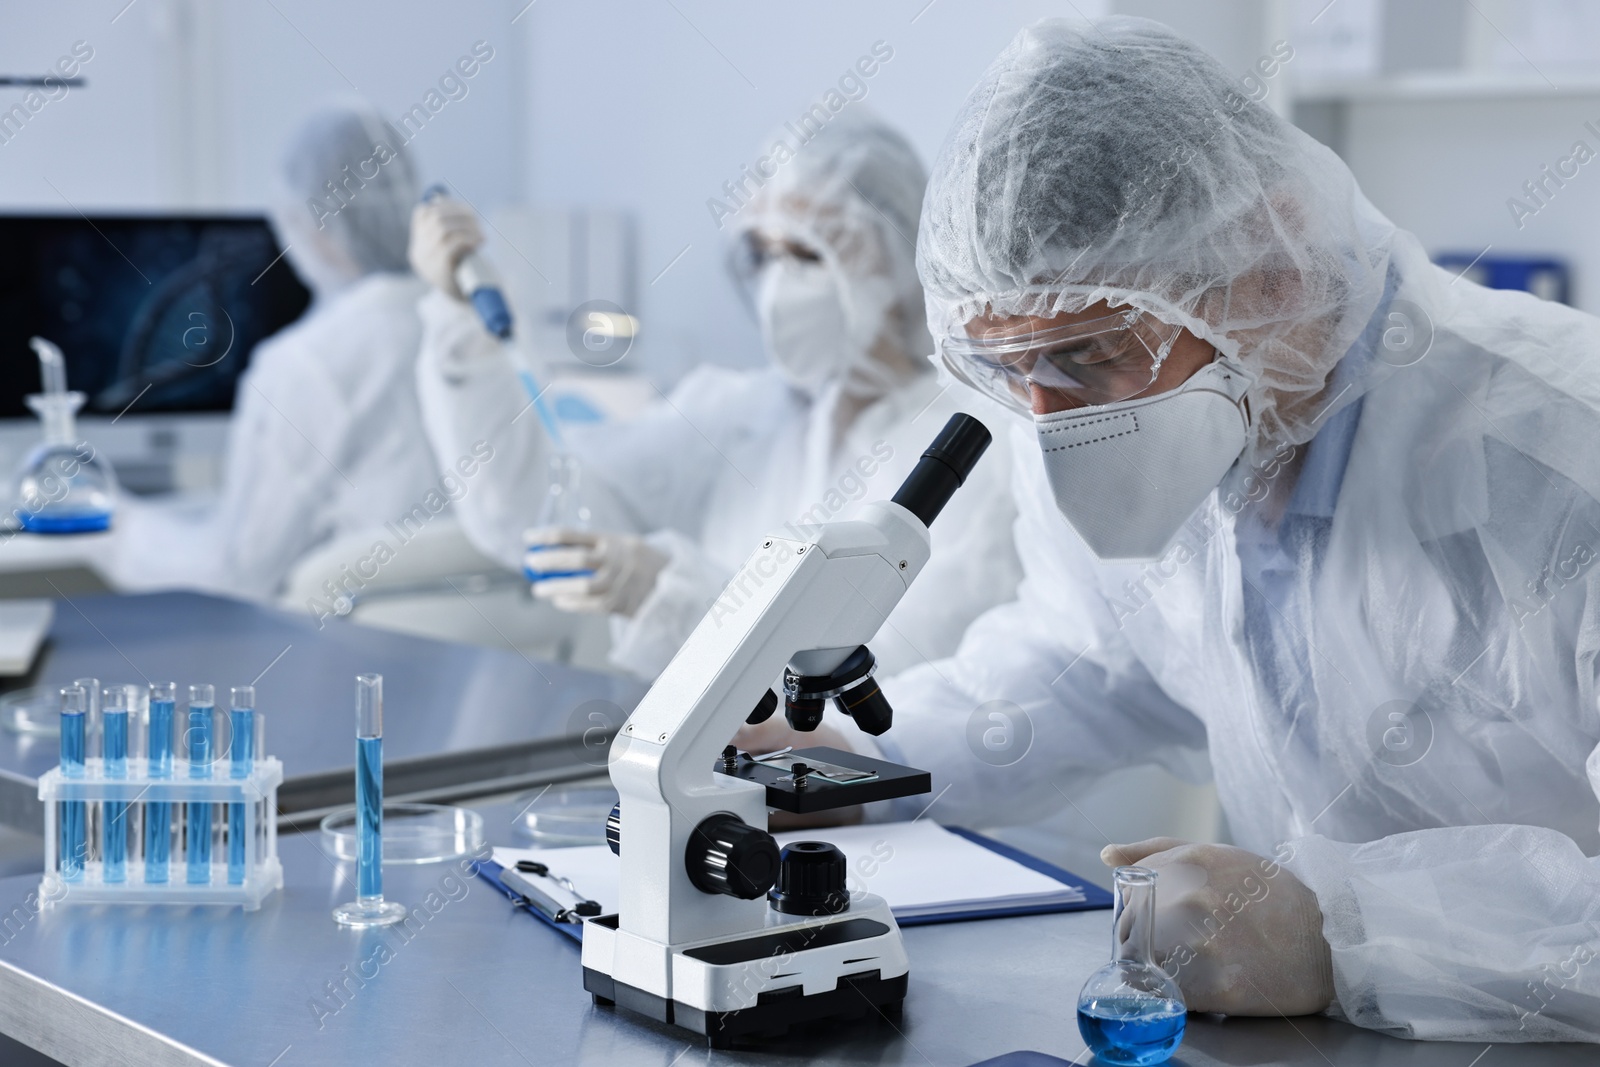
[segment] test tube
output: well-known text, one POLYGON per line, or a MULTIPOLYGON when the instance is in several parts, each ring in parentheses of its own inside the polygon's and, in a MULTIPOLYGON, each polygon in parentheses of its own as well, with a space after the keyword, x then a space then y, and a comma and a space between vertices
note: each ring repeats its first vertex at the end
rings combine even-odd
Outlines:
MULTIPOLYGON (((81 779, 85 777, 87 696, 82 686, 74 685, 60 690, 60 770, 64 779, 81 779)), ((61 803, 59 846, 60 854, 59 869, 64 882, 77 883, 83 881, 85 856, 87 850, 85 801, 66 801, 61 803)))
MULTIPOLYGON (((187 727, 185 737, 190 779, 210 778, 212 770, 212 735, 215 710, 213 686, 208 684, 190 685, 187 727)), ((186 806, 186 844, 187 878, 189 884, 209 884, 211 875, 212 805, 204 802, 189 802, 186 806)))
POLYGON ((364 673, 356 678, 356 771, 355 775, 357 842, 357 900, 336 908, 333 913, 335 921, 345 926, 366 927, 393 924, 404 918, 406 911, 402 904, 384 901, 382 885, 382 719, 383 713, 382 676, 364 673))
MULTIPOLYGON (((149 718, 147 770, 151 779, 170 779, 173 774, 172 734, 175 705, 176 684, 171 682, 151 683, 149 690, 149 718)), ((145 825, 145 883, 150 884, 165 884, 168 880, 171 834, 171 809, 167 801, 151 801, 147 807, 145 825)))
MULTIPOLYGON (((253 686, 238 686, 231 689, 230 710, 231 739, 230 748, 230 778, 235 779, 247 779, 253 772, 255 733, 255 695, 253 686)), ((245 879, 246 854, 247 842, 245 838, 245 805, 240 802, 229 804, 227 845, 228 849, 228 879, 230 884, 242 885, 245 879)))
MULTIPOLYGON (((100 702, 101 690, 99 680, 95 678, 79 678, 70 683, 85 691, 85 740, 83 752, 87 776, 94 777, 104 772, 97 762, 102 755, 102 731, 100 702)), ((83 852, 82 859, 86 869, 88 864, 99 858, 101 805, 97 804, 86 804, 82 807, 83 817, 83 852)))
POLYGON ((101 687, 98 678, 79 678, 70 683, 85 690, 86 733, 85 759, 95 758, 101 755, 98 739, 100 734, 101 687))
MULTIPOLYGON (((101 702, 103 722, 103 775, 109 779, 126 779, 127 765, 129 703, 124 686, 114 685, 103 689, 101 702)), ((104 882, 112 884, 126 881, 128 805, 126 801, 104 801, 102 822, 102 877, 104 882)))

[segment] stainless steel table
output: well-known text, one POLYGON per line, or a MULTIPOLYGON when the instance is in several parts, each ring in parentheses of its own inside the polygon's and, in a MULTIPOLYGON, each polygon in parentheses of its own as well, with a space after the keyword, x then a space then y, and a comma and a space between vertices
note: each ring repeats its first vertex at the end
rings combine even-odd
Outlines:
MULTIPOLYGON (((212 682, 223 705, 230 686, 254 682, 267 725, 267 750, 284 761, 288 776, 278 795, 287 822, 312 822, 327 809, 352 802, 354 674, 372 672, 385 676, 386 789, 390 798, 458 799, 587 774, 604 765, 608 738, 642 695, 645 687, 628 679, 528 660, 514 652, 447 643, 329 620, 321 630, 310 616, 197 593, 150 594, 70 597, 59 600, 48 644, 30 676, 15 684, 58 687, 80 677, 98 677, 103 683, 177 681, 182 702, 189 682, 212 682)), ((27 737, 0 730, 0 824, 42 833, 36 779, 59 760, 54 737, 27 737)))
MULTIPOLYGON (((386 895, 424 909, 407 937, 391 931, 351 932, 334 927, 328 910, 353 896, 352 871, 329 860, 309 834, 282 840, 287 886, 253 916, 234 910, 64 906, 35 915, 23 904, 37 878, 0 880, 0 1031, 69 1064, 225 1064, 247 1067, 315 1065, 651 1065, 798 1062, 956 1067, 1022 1048, 1086 1060, 1074 1018, 1075 993, 1108 952, 1106 911, 909 928, 912 981, 903 1016, 895 1025, 881 1020, 799 1037, 763 1051, 712 1052, 680 1031, 594 1005, 582 990, 577 945, 511 907, 482 880, 460 881, 447 866, 386 867, 386 895)), ((1406 1043, 1325 1019, 1228 1020, 1193 1017, 1176 1064, 1347 1067, 1547 1067, 1596 1063, 1595 1045, 1500 1046, 1406 1043)), ((491 840, 513 844, 510 806, 483 808, 491 840)))

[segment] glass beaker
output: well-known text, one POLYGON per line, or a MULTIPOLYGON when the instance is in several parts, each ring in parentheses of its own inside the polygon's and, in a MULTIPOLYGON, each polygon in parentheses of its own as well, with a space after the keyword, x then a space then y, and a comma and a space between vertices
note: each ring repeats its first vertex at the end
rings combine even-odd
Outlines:
POLYGON ((1157 873, 1141 866, 1118 867, 1114 874, 1113 949, 1111 961, 1093 974, 1083 986, 1078 999, 1079 1031, 1092 1052, 1106 1063, 1140 1067, 1167 1062, 1180 1043, 1186 1026, 1186 1008, 1178 983, 1153 961, 1153 932, 1157 873))

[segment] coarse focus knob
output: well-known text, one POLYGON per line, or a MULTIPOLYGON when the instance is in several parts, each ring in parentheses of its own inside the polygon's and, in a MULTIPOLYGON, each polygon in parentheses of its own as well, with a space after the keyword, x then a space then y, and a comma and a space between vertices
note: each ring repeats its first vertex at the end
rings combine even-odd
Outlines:
POLYGON ((764 830, 748 825, 734 815, 722 813, 710 816, 701 822, 690 835, 685 860, 690 881, 703 892, 724 894, 743 899, 756 899, 766 894, 776 879, 779 867, 779 850, 773 837, 764 830))
POLYGON ((612 808, 606 820, 605 829, 606 841, 611 851, 615 854, 620 855, 620 799, 612 808))
POLYGON ((809 915, 837 914, 848 910, 850 901, 846 886, 846 859, 841 850, 832 844, 814 841, 793 842, 783 848, 780 855, 780 869, 776 885, 768 895, 772 908, 786 914, 809 915))

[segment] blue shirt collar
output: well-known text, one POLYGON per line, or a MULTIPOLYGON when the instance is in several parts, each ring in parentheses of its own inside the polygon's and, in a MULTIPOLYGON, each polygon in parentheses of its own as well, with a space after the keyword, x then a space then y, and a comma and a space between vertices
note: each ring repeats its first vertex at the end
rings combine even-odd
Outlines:
MULTIPOLYGON (((1328 419, 1309 443, 1297 483, 1285 513, 1329 519, 1333 517, 1364 404, 1364 396, 1348 404, 1328 419)), ((1397 286, 1397 278, 1391 266, 1380 303, 1360 335, 1336 366, 1329 382, 1330 404, 1337 403, 1342 393, 1367 377, 1382 339, 1389 311, 1397 286)))

